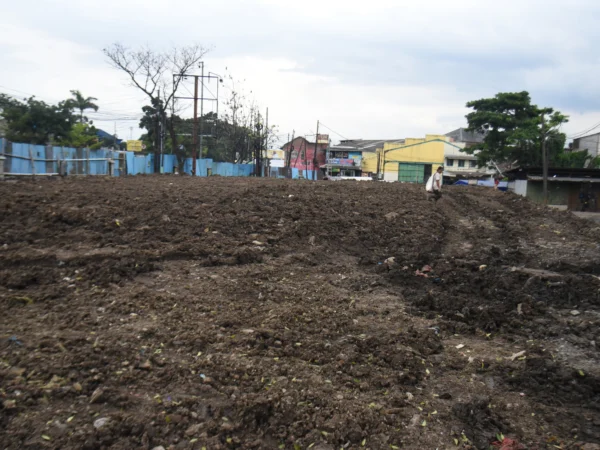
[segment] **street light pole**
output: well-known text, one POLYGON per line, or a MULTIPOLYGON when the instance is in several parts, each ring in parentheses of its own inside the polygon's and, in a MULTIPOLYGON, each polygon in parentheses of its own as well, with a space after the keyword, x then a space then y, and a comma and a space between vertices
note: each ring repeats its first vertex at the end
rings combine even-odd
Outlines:
POLYGON ((204 62, 200 62, 202 68, 201 73, 201 96, 200 101, 201 105, 200 120, 200 156, 202 159, 203 153, 203 109, 204 93, 203 95, 204 89, 204 62))
POLYGON ((541 115, 542 131, 541 129, 542 147, 542 153, 543 175, 543 199, 544 205, 548 205, 548 158, 547 151, 546 136, 545 121, 544 112, 541 115))
POLYGON ((197 113, 198 113, 197 109, 198 101, 198 77, 194 76, 195 81, 194 94, 194 112, 193 135, 193 139, 192 162, 192 176, 196 176, 196 163, 197 141, 197 132, 198 118, 197 113))
POLYGON ((216 104, 217 102, 216 110, 217 118, 218 118, 219 98, 219 84, 223 83, 223 77, 216 73, 212 72, 208 72, 209 84, 210 82, 210 78, 217 78, 217 83, 216 104))

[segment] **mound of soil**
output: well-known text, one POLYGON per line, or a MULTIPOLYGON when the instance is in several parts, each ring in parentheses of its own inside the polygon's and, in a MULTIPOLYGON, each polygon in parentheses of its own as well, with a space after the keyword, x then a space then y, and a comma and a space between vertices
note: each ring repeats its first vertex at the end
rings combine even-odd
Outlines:
POLYGON ((5 448, 116 449, 292 449, 487 448, 503 434, 533 449, 575 449, 600 443, 600 366, 598 359, 600 304, 600 228, 569 213, 542 208, 514 195, 475 187, 449 187, 439 204, 427 203, 421 186, 403 184, 142 176, 138 177, 40 180, 0 184, 0 373, 0 439, 5 448))

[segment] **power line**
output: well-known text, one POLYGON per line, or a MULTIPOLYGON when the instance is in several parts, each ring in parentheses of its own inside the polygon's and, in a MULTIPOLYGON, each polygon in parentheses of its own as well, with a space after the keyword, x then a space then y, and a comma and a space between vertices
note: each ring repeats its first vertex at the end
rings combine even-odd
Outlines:
POLYGON ((600 122, 598 123, 589 129, 578 133, 575 133, 574 135, 567 137, 570 139, 576 139, 582 137, 586 134, 600 127, 600 122))
MULTIPOLYGON (((99 112, 98 111, 88 112, 85 114, 98 114, 106 116, 111 114, 114 115, 121 115, 126 114, 143 116, 138 113, 130 111, 124 110, 115 110, 111 109, 101 108, 103 110, 99 112)), ((47 102, 52 103, 68 100, 68 99, 59 100, 59 101, 50 100, 46 97, 38 96, 38 95, 10 88, 0 85, 0 88, 16 92, 27 95, 29 97, 35 97, 42 100, 47 102)), ((6 92, 1 92, 21 102, 22 98, 14 94, 6 92)), ((100 102, 98 103, 105 104, 112 104, 119 103, 122 101, 117 101, 113 102, 106 103, 100 102)))
POLYGON ((350 139, 342 135, 329 127, 321 122, 320 121, 320 125, 329 130, 335 134, 341 137, 345 140, 350 140, 350 139))

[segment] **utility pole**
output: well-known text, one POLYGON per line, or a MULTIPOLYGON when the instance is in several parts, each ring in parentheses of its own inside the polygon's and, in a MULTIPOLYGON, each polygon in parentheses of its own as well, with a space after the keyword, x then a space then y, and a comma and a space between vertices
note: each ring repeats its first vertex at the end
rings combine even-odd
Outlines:
POLYGON ((318 163, 317 156, 319 137, 319 119, 317 122, 316 135, 315 144, 315 148, 313 156, 313 181, 315 181, 316 175, 316 168, 318 163))
POLYGON ((204 86, 204 62, 200 62, 202 68, 201 73, 201 96, 200 101, 201 105, 200 122, 200 156, 202 159, 203 155, 203 116, 204 86))
MULTIPOLYGON (((217 85, 222 82, 221 78, 215 74, 204 75, 204 62, 200 62, 202 70, 201 75, 195 75, 183 73, 173 74, 173 82, 175 86, 175 78, 180 78, 187 79, 187 77, 194 77, 194 97, 187 97, 173 96, 173 111, 175 111, 175 100, 179 99, 194 100, 194 106, 193 137, 192 158, 192 172, 194 176, 196 173, 196 160, 198 156, 198 99, 201 103, 200 120, 200 158, 202 157, 203 137, 203 101, 205 100, 204 95, 204 78, 216 78, 218 81, 217 85), (200 79, 201 84, 201 96, 198 95, 198 85, 200 79)), ((216 98, 205 98, 209 101, 217 101, 217 120, 218 118, 218 93, 216 98)), ((166 121, 164 126, 166 129, 166 121)))
POLYGON ((160 114, 162 115, 160 125, 160 153, 159 168, 161 175, 163 172, 163 156, 164 146, 165 124, 165 115, 164 113, 160 114))
POLYGON ((292 135, 292 140, 287 142, 289 142, 288 149, 286 156, 286 178, 292 178, 291 161, 291 155, 293 150, 293 146, 295 130, 293 130, 292 135))
POLYGON ((198 80, 198 76, 194 76, 194 111, 193 134, 193 138, 192 161, 192 176, 196 176, 196 160, 198 140, 198 80))
POLYGON ((133 127, 130 127, 130 140, 133 140, 133 127))
POLYGON ((268 149, 268 106, 266 109, 265 128, 264 148, 263 154, 261 154, 261 157, 265 158, 267 157, 266 153, 268 149))
POLYGON ((253 140, 253 144, 255 161, 255 177, 261 177, 262 165, 261 160, 262 144, 261 121, 260 113, 257 111, 255 126, 255 135, 253 140))
POLYGON ((116 122, 114 122, 114 142, 115 150, 119 150, 119 148, 117 142, 117 135, 116 126, 116 122))
POLYGON ((545 119, 544 114, 542 111, 541 119, 542 129, 541 133, 542 141, 542 149, 543 171, 543 201, 544 205, 548 205, 548 160, 546 139, 545 119))

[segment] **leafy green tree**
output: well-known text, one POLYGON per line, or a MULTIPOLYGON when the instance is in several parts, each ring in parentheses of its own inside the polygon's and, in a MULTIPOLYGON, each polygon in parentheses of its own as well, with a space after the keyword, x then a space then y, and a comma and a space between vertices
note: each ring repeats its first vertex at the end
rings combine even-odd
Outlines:
POLYGON ((72 98, 67 101, 70 106, 80 112, 80 122, 82 123, 88 120, 87 117, 84 117, 84 111, 89 109, 93 109, 94 111, 98 111, 99 107, 93 102, 99 99, 92 97, 84 97, 79 90, 71 90, 72 98))
POLYGON ((78 148, 90 148, 94 149, 99 148, 98 144, 100 144, 94 127, 85 123, 75 123, 73 126, 68 135, 61 143, 63 145, 78 148))
POLYGON ((592 160, 592 156, 588 152, 586 149, 581 151, 564 152, 557 155, 552 162, 552 167, 569 168, 584 168, 588 166, 592 160))
POLYGON ((532 103, 528 91, 513 93, 500 93, 493 97, 468 102, 466 106, 474 110, 466 115, 469 130, 483 135, 483 142, 474 146, 466 148, 461 151, 476 156, 479 167, 488 166, 492 162, 510 164, 518 163, 523 166, 542 166, 542 145, 545 140, 550 161, 554 161, 558 155, 563 154, 566 136, 559 131, 559 126, 568 121, 568 117, 550 108, 540 108, 532 103))
POLYGON ((589 163, 587 165, 588 168, 595 169, 600 169, 600 156, 596 156, 596 157, 590 159, 589 163))
POLYGON ((0 94, 0 112, 6 123, 6 130, 5 137, 14 142, 20 142, 43 145, 54 142, 60 142, 67 138, 76 119, 72 113, 72 109, 68 101, 61 102, 57 105, 50 105, 33 97, 20 101, 4 94, 0 94))
POLYGON ((139 128, 147 130, 147 133, 142 136, 142 139, 145 143, 149 151, 159 152, 160 148, 160 120, 162 116, 162 111, 164 110, 163 101, 160 99, 152 99, 152 105, 147 105, 141 108, 144 114, 139 123, 139 128))

